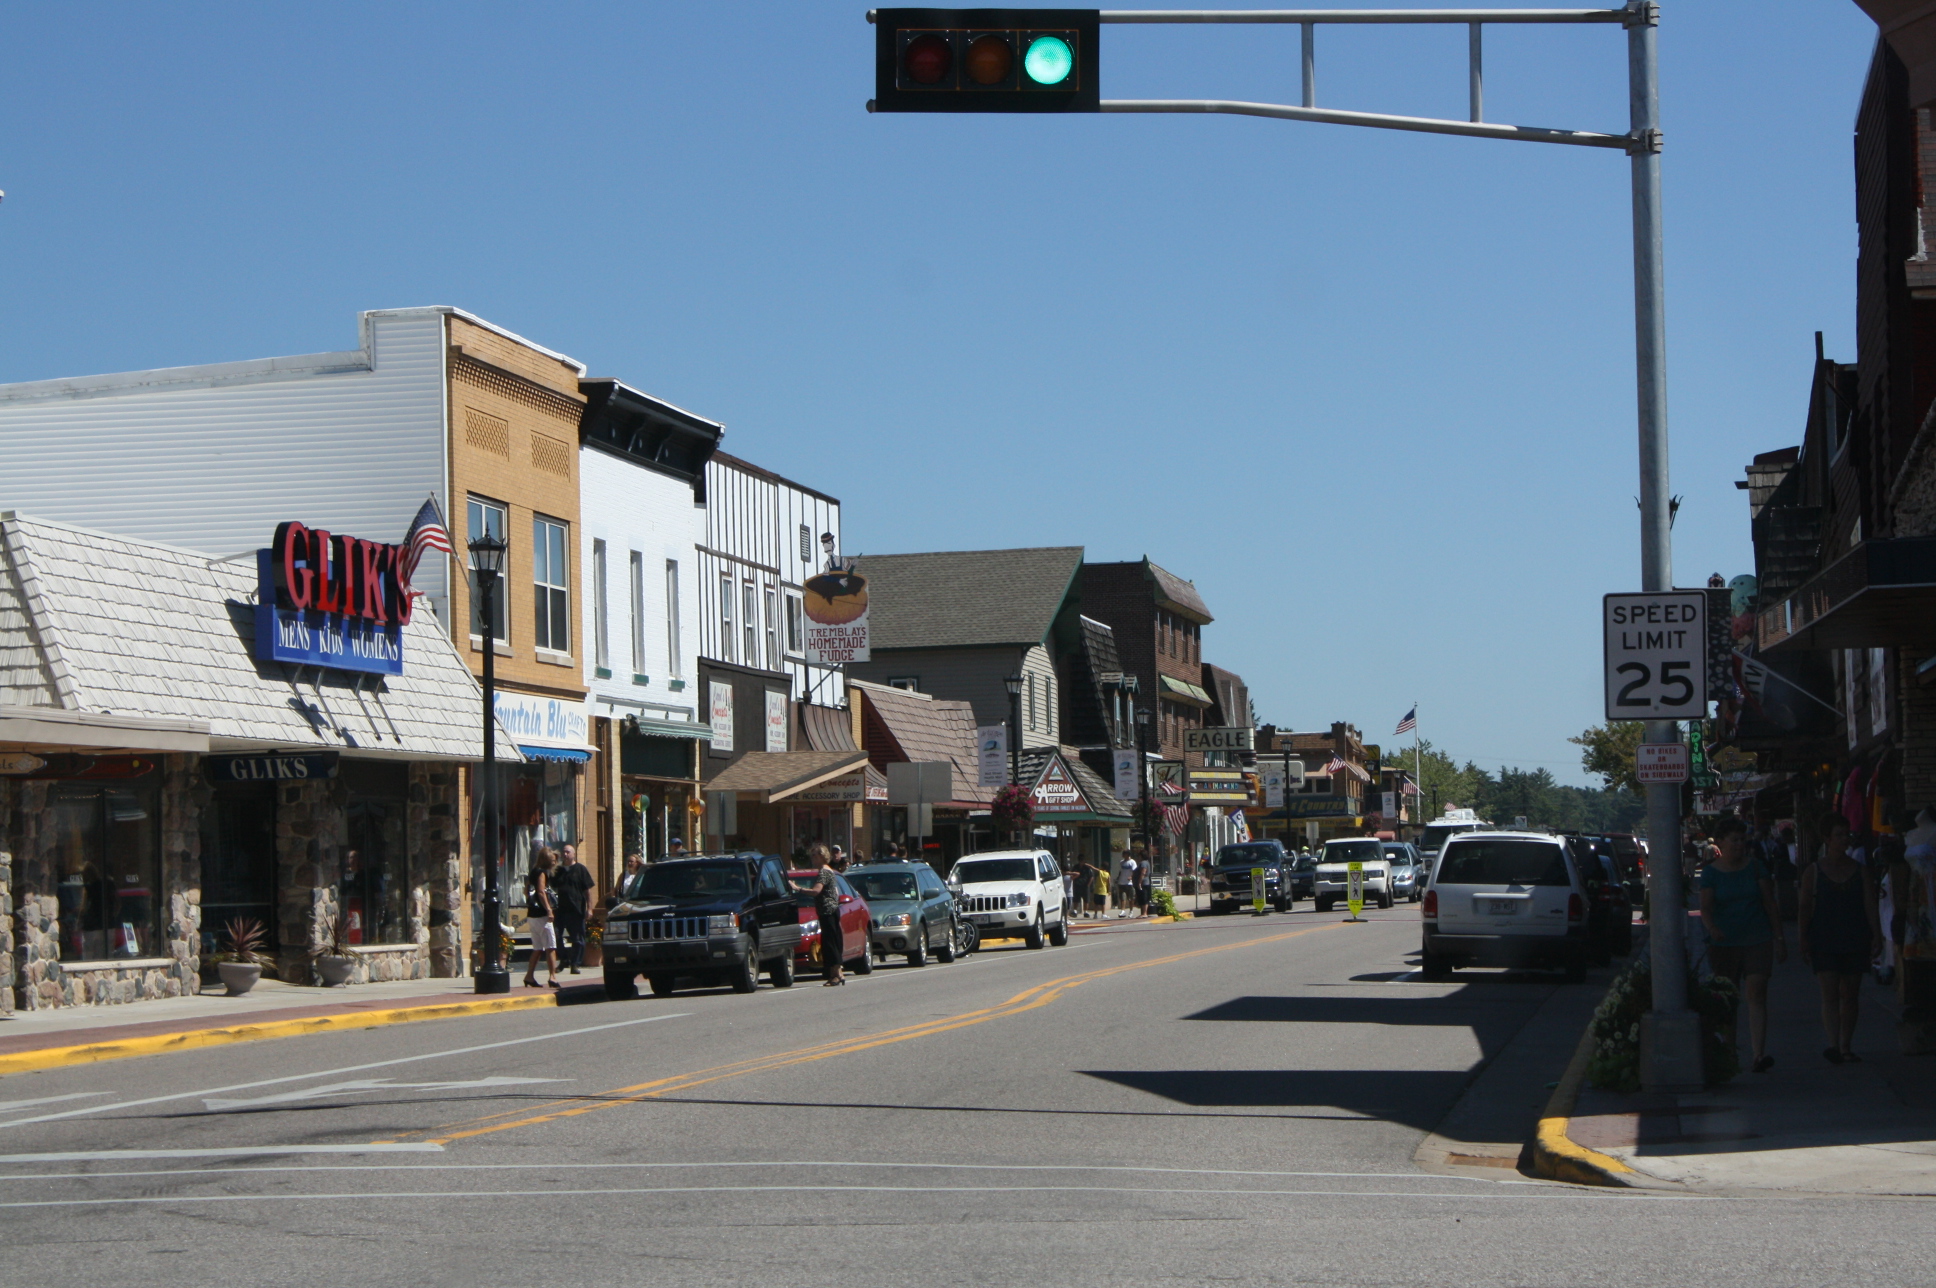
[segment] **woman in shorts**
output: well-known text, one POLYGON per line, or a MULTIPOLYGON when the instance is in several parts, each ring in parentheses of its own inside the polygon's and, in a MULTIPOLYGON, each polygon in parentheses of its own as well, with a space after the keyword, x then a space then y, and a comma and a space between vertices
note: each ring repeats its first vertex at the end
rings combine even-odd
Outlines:
POLYGON ((1825 826, 1826 841, 1822 857, 1803 872, 1799 880, 1798 935, 1800 956, 1814 971, 1820 988, 1822 1025, 1829 1044, 1823 1051, 1824 1058, 1835 1065, 1860 1060, 1851 1047, 1857 1021, 1861 981, 1882 940, 1876 884, 1869 870, 1849 855, 1849 828, 1845 817, 1833 813, 1825 826))
POLYGON ((1700 914, 1709 939, 1708 959, 1715 975, 1730 978, 1745 995, 1749 1013, 1753 1072, 1760 1073, 1772 1068, 1773 1058, 1766 1054, 1767 990, 1774 963, 1786 959, 1774 881, 1763 864, 1748 853, 1745 822, 1730 816, 1717 825, 1714 838, 1717 854, 1700 872, 1700 914))
POLYGON ((560 988, 557 979, 557 944, 554 927, 555 906, 550 886, 550 874, 557 865, 556 854, 549 847, 540 849, 533 860, 526 884, 527 929, 530 935, 531 947, 524 984, 528 987, 537 987, 536 970, 540 954, 544 955, 549 971, 548 987, 560 988))

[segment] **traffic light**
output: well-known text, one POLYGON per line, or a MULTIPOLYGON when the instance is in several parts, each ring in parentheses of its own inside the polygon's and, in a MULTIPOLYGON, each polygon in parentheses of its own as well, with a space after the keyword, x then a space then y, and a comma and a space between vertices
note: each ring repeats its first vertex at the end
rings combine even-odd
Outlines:
POLYGON ((1098 11, 1057 9, 880 9, 869 14, 876 27, 877 65, 876 92, 868 110, 880 112, 1098 112, 1097 55, 1098 11))

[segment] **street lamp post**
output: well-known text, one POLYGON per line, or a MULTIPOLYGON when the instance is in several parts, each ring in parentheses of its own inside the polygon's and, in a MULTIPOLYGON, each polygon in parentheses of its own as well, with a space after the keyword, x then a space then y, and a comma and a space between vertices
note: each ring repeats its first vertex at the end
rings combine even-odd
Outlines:
POLYGON ((483 954, 473 982, 476 994, 508 994, 510 983, 509 971, 502 959, 502 909, 499 876, 499 818, 495 753, 495 595, 509 540, 487 532, 467 542, 476 576, 483 644, 483 759, 481 772, 485 886, 483 916, 483 954))
POLYGON ((1013 674, 1005 678, 1004 682, 1010 697, 1010 739, 1011 785, 1020 785, 1019 757, 1021 734, 1021 694, 1025 680, 1022 674, 1013 674))
POLYGON ((1139 760, 1139 779, 1143 819, 1143 831, 1146 845, 1145 856, 1146 860, 1154 857, 1155 849, 1152 819, 1151 787, 1148 760, 1148 744, 1151 725, 1151 711, 1146 707, 1139 707, 1135 712, 1139 760))

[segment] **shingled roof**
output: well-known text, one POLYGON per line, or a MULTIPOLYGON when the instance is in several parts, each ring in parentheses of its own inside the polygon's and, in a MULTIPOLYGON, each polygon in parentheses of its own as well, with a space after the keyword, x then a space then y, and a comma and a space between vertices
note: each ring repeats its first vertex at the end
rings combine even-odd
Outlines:
POLYGON ((976 722, 970 702, 938 699, 924 693, 849 679, 849 690, 864 697, 863 732, 871 760, 883 769, 899 761, 952 763, 953 769, 953 801, 986 805, 993 799, 994 789, 979 786, 979 766, 976 753, 976 722))
POLYGON ((875 650, 1041 644, 1046 639, 1075 582, 1083 560, 1082 546, 864 556, 856 564, 869 581, 871 648, 875 650))
POLYGON ((1145 558, 1144 562, 1155 586, 1158 603, 1162 606, 1181 613, 1204 625, 1214 620, 1193 583, 1171 573, 1145 558))

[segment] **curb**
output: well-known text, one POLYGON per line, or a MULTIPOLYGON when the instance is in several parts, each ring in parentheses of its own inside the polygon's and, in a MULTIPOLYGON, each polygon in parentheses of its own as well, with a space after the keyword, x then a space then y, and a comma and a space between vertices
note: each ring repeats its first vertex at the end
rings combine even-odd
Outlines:
POLYGON ((1549 1179, 1587 1185, 1624 1188, 1632 1185, 1625 1177, 1633 1175, 1635 1170, 1615 1158, 1578 1144, 1568 1137, 1568 1127, 1593 1052, 1593 1036, 1589 1025, 1540 1119, 1531 1145, 1533 1170, 1537 1175, 1549 1179))
POLYGON ((141 1036, 73 1046, 53 1047, 0 1055, 0 1076, 114 1060, 186 1051, 199 1048, 341 1030, 371 1028, 419 1021, 454 1018, 558 1005, 555 993, 538 996, 511 997, 335 1015, 328 1015, 141 1036))

